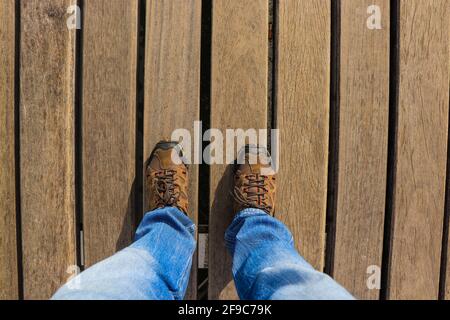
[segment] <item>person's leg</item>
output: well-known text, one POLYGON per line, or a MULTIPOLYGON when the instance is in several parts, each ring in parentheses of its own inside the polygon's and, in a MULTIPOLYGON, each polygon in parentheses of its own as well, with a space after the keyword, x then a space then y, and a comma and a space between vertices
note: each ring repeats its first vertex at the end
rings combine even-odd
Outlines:
POLYGON ((284 224, 269 215, 265 212, 257 209, 245 209, 239 213, 227 231, 225 238, 227 246, 233 257, 233 274, 237 290, 241 299, 250 300, 339 300, 354 299, 347 291, 328 276, 317 271, 298 254, 294 247, 292 235, 284 224))
POLYGON ((69 282, 54 295, 53 299, 58 300, 159 300, 178 300, 183 299, 188 283, 192 262, 192 258, 196 245, 194 237, 194 224, 183 212, 176 208, 169 207, 160 209, 146 215, 136 233, 136 242, 119 253, 87 270, 69 282))
POLYGON ((275 214, 276 174, 272 160, 266 148, 259 146, 248 145, 240 151, 235 168, 234 186, 233 195, 235 200, 234 211, 237 215, 225 235, 226 244, 233 258, 233 274, 238 293, 241 298, 247 300, 282 299, 354 299, 349 293, 328 276, 313 269, 297 252, 294 247, 293 238, 287 227, 273 217, 275 214))
POLYGON ((132 300, 151 299, 165 300, 182 299, 185 294, 189 278, 192 262, 192 258, 196 245, 194 237, 194 224, 188 217, 188 167, 183 161, 184 157, 181 148, 177 142, 162 141, 156 145, 147 164, 146 175, 147 209, 151 212, 146 215, 137 231, 135 243, 112 257, 94 266, 72 280, 55 294, 54 299, 128 299, 132 300))

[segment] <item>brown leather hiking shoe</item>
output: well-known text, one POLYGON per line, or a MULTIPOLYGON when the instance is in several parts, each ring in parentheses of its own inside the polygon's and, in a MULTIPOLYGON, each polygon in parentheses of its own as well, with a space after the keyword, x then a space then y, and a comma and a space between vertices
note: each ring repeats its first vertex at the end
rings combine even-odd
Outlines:
POLYGON ((235 169, 235 175, 233 195, 235 202, 235 212, 237 213, 247 208, 255 208, 260 209, 273 216, 275 211, 275 193, 276 189, 275 178, 275 173, 272 169, 271 165, 270 156, 266 148, 248 145, 240 151, 238 158, 238 162, 235 169))
POLYGON ((181 148, 177 142, 163 142, 157 144, 151 156, 147 166, 146 174, 147 178, 146 181, 148 193, 148 209, 152 211, 159 208, 170 207, 175 207, 187 214, 188 210, 188 198, 187 194, 188 184, 188 168, 183 161, 183 156, 181 148))

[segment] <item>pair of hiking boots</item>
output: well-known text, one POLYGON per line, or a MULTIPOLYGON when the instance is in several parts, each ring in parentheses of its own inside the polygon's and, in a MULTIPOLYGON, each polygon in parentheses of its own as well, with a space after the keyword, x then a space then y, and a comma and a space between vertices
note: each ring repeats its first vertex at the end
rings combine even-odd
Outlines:
MULTIPOLYGON (((148 163, 146 173, 147 178, 148 206, 150 211, 166 207, 176 207, 187 215, 188 211, 188 166, 186 165, 181 148, 177 142, 159 142, 153 152, 148 163)), ((233 190, 230 190, 234 200, 234 209, 236 213, 248 208, 254 208, 262 210, 268 214, 273 216, 275 211, 275 192, 276 188, 274 172, 271 167, 270 156, 266 148, 248 145, 239 152, 234 172, 234 185, 233 190)))

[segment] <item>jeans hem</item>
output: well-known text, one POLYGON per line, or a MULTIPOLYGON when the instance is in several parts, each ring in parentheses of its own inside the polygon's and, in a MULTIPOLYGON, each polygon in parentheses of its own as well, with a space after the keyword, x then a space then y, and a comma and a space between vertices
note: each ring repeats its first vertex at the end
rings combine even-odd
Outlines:
POLYGON ((233 248, 236 242, 236 237, 239 232, 240 228, 234 228, 234 226, 238 225, 243 220, 250 217, 267 216, 269 215, 264 211, 260 209, 252 208, 248 208, 239 212, 235 217, 232 223, 225 234, 224 240, 225 240, 226 247, 230 249, 233 248))
POLYGON ((144 218, 148 215, 153 215, 157 213, 161 213, 164 214, 168 213, 166 211, 167 209, 172 210, 176 210, 177 214, 176 218, 189 232, 192 236, 194 236, 197 228, 196 227, 195 223, 191 220, 191 218, 179 209, 176 207, 163 207, 165 208, 160 208, 153 210, 155 211, 150 211, 145 214, 144 213, 144 218))

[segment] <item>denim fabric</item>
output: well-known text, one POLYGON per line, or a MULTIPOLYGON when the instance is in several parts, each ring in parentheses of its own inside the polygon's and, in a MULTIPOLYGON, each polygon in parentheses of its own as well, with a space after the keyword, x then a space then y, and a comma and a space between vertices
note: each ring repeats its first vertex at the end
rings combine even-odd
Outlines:
POLYGON ((232 270, 237 290, 241 299, 248 300, 348 300, 353 298, 347 291, 328 276, 317 271, 300 256, 295 249, 292 235, 284 224, 260 210, 254 209, 246 209, 237 215, 225 235, 227 247, 233 257, 233 265, 232 270))
POLYGON ((54 295, 53 299, 58 300, 181 300, 184 296, 188 285, 193 256, 196 246, 194 237, 195 227, 192 221, 183 213, 175 208, 163 208, 150 213, 145 216, 136 233, 136 242, 112 257, 91 267, 69 282, 54 295))
MULTIPOLYGON (((54 295, 54 300, 179 300, 184 297, 189 280, 192 258, 196 245, 194 237, 195 226, 192 221, 176 208, 163 208, 147 214, 138 229, 135 243, 112 257, 90 268, 69 282, 54 295)), ((237 215, 225 236, 227 246, 233 257, 233 274, 240 299, 354 299, 349 293, 328 276, 314 270, 294 249, 292 236, 286 227, 279 221, 256 209, 247 209, 237 215)))

